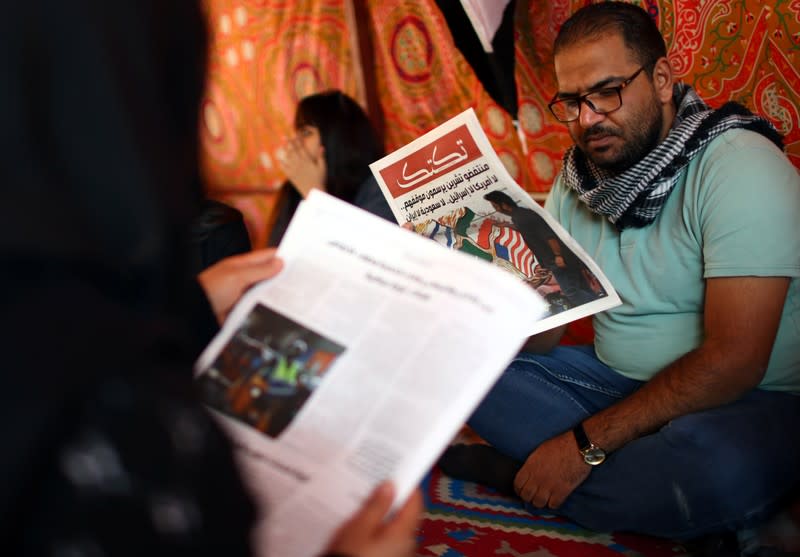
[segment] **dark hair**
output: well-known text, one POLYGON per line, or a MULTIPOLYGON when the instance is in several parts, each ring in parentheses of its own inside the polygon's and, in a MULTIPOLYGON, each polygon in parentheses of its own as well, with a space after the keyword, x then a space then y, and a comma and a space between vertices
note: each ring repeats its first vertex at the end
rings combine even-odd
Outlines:
POLYGON ((644 67, 648 74, 652 74, 653 68, 658 59, 667 55, 665 42, 652 17, 644 9, 626 2, 610 1, 588 5, 575 12, 561 27, 554 44, 554 54, 568 47, 611 33, 618 33, 622 38, 626 47, 633 53, 639 63, 644 67))
POLYGON ((516 207, 517 205, 510 196, 503 192, 498 190, 494 190, 485 194, 484 197, 487 201, 495 203, 499 205, 508 205, 512 207, 516 207))
POLYGON ((372 125, 367 115, 357 102, 339 90, 330 90, 305 97, 299 102, 295 117, 295 128, 299 129, 305 126, 313 126, 319 130, 321 142, 323 146, 326 166, 326 191, 332 195, 349 202, 353 201, 362 182, 372 173, 367 166, 384 155, 383 142, 372 125))

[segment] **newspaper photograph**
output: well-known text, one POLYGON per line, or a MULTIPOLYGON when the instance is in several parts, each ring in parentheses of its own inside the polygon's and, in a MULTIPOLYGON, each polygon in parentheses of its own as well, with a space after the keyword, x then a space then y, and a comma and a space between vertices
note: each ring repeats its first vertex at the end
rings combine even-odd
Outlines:
POLYGON ((445 248, 322 192, 314 191, 299 207, 277 251, 284 264, 278 275, 249 289, 195 365, 195 383, 206 406, 230 436, 244 481, 258 504, 260 517, 252 543, 262 555, 290 557, 322 554, 330 537, 382 480, 391 479, 396 487, 397 505, 407 498, 525 342, 531 320, 546 313, 546 305, 539 295, 512 276, 471 257, 445 248))
POLYGON ((505 269, 536 291, 548 304, 547 317, 532 323, 531 335, 621 304, 616 291, 596 264, 555 219, 515 182, 495 152, 481 127, 473 110, 469 109, 394 152, 369 165, 398 222, 412 228, 415 232, 451 249, 469 254, 505 269))

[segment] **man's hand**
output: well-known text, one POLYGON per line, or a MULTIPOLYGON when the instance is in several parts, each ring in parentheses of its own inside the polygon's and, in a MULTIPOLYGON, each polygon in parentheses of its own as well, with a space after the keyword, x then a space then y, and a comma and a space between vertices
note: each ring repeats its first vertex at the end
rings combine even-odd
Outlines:
POLYGON ((385 482, 378 486, 359 511, 346 523, 336 533, 327 550, 331 553, 357 557, 410 557, 414 554, 416 545, 415 535, 421 516, 423 506, 421 493, 417 490, 409 498, 402 508, 388 521, 383 521, 393 502, 394 492, 391 483, 385 482))
POLYGON ((325 190, 326 168, 324 156, 314 157, 307 151, 300 139, 296 137, 288 140, 277 156, 281 169, 303 198, 307 197, 312 189, 318 189, 325 190))
POLYGON ((275 256, 275 249, 263 249, 229 257, 222 260, 201 272, 198 276, 198 281, 204 290, 218 322, 222 324, 232 308, 246 290, 255 283, 271 278, 277 274, 282 267, 282 261, 275 256))
POLYGON ((552 350, 559 343, 567 328, 567 325, 562 325, 529 337, 521 349, 521 351, 540 354, 544 354, 552 350))
POLYGON ((543 443, 532 452, 518 472, 514 482, 515 491, 525 501, 539 508, 558 508, 566 499, 589 475, 592 467, 584 462, 571 431, 568 431, 543 443))

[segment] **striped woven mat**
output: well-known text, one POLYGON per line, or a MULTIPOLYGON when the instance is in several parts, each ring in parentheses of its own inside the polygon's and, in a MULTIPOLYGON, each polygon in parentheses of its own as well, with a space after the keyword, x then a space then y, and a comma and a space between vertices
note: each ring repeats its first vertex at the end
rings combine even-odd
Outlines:
POLYGON ((426 505, 426 512, 419 532, 417 557, 443 557, 508 555, 514 557, 571 557, 600 556, 685 557, 689 555, 683 546, 672 541, 629 534, 593 532, 582 528, 562 518, 547 514, 534 515, 527 511, 518 500, 499 495, 492 490, 473 483, 452 479, 434 468, 423 483, 426 505))

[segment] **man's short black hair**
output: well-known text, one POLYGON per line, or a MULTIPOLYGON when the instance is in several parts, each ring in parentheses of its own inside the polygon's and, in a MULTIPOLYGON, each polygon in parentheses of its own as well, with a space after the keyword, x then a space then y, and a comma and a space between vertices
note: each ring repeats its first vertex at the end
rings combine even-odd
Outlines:
POLYGON ((562 50, 580 43, 598 38, 611 33, 617 33, 622 37, 625 45, 635 56, 640 65, 650 74, 658 59, 667 55, 666 45, 662 36, 652 17, 644 9, 626 2, 610 1, 588 5, 575 12, 561 27, 554 44, 554 55, 562 50))
POLYGON ((517 205, 510 196, 503 192, 498 190, 494 190, 485 194, 484 197, 487 201, 495 203, 499 205, 508 205, 512 207, 516 207, 517 205))

